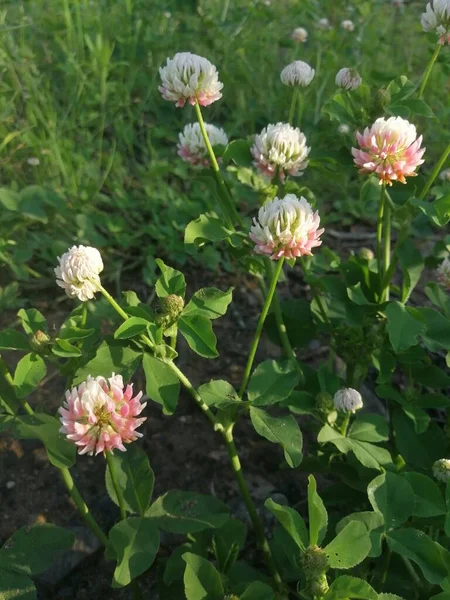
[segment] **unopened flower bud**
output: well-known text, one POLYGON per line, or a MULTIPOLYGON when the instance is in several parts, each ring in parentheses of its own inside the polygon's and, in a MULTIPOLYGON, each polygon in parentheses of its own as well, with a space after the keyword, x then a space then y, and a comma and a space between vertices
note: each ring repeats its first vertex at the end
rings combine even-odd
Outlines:
POLYGON ((335 393, 333 400, 335 408, 340 411, 354 413, 363 407, 363 404, 361 394, 356 390, 352 388, 343 388, 335 393))
POLYGON ((306 581, 307 587, 310 593, 314 598, 324 596, 328 590, 328 584, 326 574, 329 568, 328 559, 323 549, 316 545, 307 548, 301 558, 301 562, 306 581))
POLYGON ((33 349, 37 351, 41 350, 50 343, 51 339, 44 331, 38 330, 31 336, 30 343, 33 349))
POLYGON ((436 479, 445 483, 450 480, 450 459, 439 459, 434 463, 432 468, 433 474, 436 479))
POLYGON ((317 21, 317 26, 318 28, 326 30, 326 29, 330 29, 330 23, 328 19, 326 18, 322 18, 317 21))
POLYGON ((335 80, 336 85, 347 91, 353 91, 357 89, 362 83, 362 79, 358 72, 354 69, 348 68, 342 68, 337 74, 335 80))
POLYGON ((338 128, 338 132, 344 135, 350 133, 350 129, 349 125, 345 124, 340 124, 338 128))
POLYGON ((363 247, 358 252, 358 257, 365 260, 373 260, 375 256, 373 251, 369 248, 363 247))
POLYGON ((327 414, 332 411, 336 408, 334 407, 333 400, 332 396, 326 392, 321 392, 317 394, 315 399, 316 403, 316 407, 319 412, 327 414))
POLYGON ((447 289, 450 289, 450 258, 446 257, 436 270, 436 276, 440 284, 447 289))
POLYGON ((182 297, 175 294, 172 294, 160 300, 161 310, 162 315, 169 317, 171 321, 175 321, 182 311, 184 307, 184 301, 182 297))

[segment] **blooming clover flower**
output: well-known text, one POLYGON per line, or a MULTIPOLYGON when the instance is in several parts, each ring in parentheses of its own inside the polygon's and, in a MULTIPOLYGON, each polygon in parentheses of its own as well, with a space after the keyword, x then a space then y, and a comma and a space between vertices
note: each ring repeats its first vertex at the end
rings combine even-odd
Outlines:
POLYGON ((294 176, 301 176, 308 164, 307 158, 311 148, 306 146, 306 136, 297 128, 292 127, 288 124, 280 122, 276 124, 270 124, 262 130, 260 134, 255 136, 254 143, 251 149, 251 153, 254 159, 255 166, 267 177, 272 178, 278 174, 282 182, 287 174, 294 176))
MULTIPOLYGON (((198 122, 192 124, 187 124, 179 135, 178 154, 183 160, 193 165, 200 165, 205 167, 209 166, 210 162, 206 145, 198 122)), ((226 146, 228 143, 228 138, 224 130, 211 124, 205 123, 206 131, 212 146, 222 145, 226 146)))
POLYGON ((308 37, 308 33, 307 30, 301 27, 299 27, 294 29, 291 36, 294 41, 297 42, 305 43, 306 42, 308 37))
POLYGON ((133 397, 133 384, 126 386, 125 391, 122 376, 113 374, 108 380, 100 376, 94 378, 90 377, 78 386, 66 392, 66 401, 59 410, 62 426, 60 431, 79 448, 78 453, 92 455, 117 449, 123 451, 127 450, 123 444, 132 442, 143 435, 135 430, 145 421, 146 417, 137 418, 147 404, 141 403, 142 391, 133 397))
POLYGON ((443 46, 446 42, 450 45, 450 0, 433 0, 426 5, 426 10, 421 17, 421 24, 424 31, 428 32, 435 31, 439 37, 438 42, 443 46))
POLYGON ((325 229, 319 229, 320 219, 318 212, 314 212, 311 206, 303 196, 299 198, 293 194, 288 194, 282 199, 276 198, 262 206, 259 210, 257 219, 255 218, 249 234, 250 239, 255 243, 255 253, 269 255, 271 259, 277 260, 283 257, 290 259, 305 255, 312 255, 312 249, 321 245, 320 236, 325 229))
POLYGON ((439 175, 439 178, 444 181, 450 181, 450 168, 446 168, 448 169, 444 169, 439 175))
POLYGON ((285 67, 282 71, 280 77, 283 84, 289 86, 300 86, 305 87, 309 85, 315 76, 315 70, 312 68, 305 62, 297 60, 285 67))
POLYGON ((350 133, 350 126, 347 124, 343 124, 345 123, 341 124, 340 124, 338 128, 338 132, 344 135, 350 133))
POLYGON ((317 21, 317 26, 318 28, 326 30, 326 29, 330 29, 331 26, 329 20, 326 18, 322 18, 317 21))
POLYGON ((223 84, 219 81, 217 69, 210 61, 203 57, 187 52, 176 53, 172 59, 167 58, 167 64, 159 69, 162 85, 158 88, 165 100, 175 102, 177 107, 183 107, 187 101, 193 106, 197 101, 202 106, 208 106, 222 97, 221 91, 223 84))
POLYGON ((337 391, 333 397, 333 401, 336 409, 343 412, 349 412, 354 414, 355 412, 363 407, 363 404, 361 394, 356 390, 352 388, 344 388, 337 391))
POLYGON ((353 32, 355 30, 355 26, 352 20, 343 20, 341 23, 341 27, 345 30, 349 32, 353 32))
POLYGON ((440 284, 445 288, 450 290, 450 257, 446 257, 436 270, 436 276, 440 284))
POLYGON ((69 297, 75 297, 82 301, 86 301, 92 299, 100 286, 100 279, 99 274, 103 269, 103 264, 100 252, 95 248, 81 245, 79 246, 74 246, 60 257, 58 257, 59 265, 54 269, 57 285, 64 289, 69 297))
POLYGON ((450 459, 440 459, 434 462, 432 469, 434 477, 440 481, 445 483, 450 480, 450 459))
POLYGON ((422 157, 426 148, 420 148, 422 141, 422 135, 418 139, 415 126, 401 117, 390 117, 389 119, 379 118, 371 127, 364 130, 363 134, 357 133, 357 139, 361 149, 351 148, 355 163, 360 169, 360 173, 376 173, 380 180, 380 184, 384 182, 391 185, 394 180, 406 184, 406 177, 416 175, 415 171, 417 167, 423 163, 422 157))
POLYGON ((338 71, 335 80, 336 85, 347 91, 353 91, 359 87, 362 83, 362 79, 358 72, 354 69, 348 68, 343 68, 338 71))

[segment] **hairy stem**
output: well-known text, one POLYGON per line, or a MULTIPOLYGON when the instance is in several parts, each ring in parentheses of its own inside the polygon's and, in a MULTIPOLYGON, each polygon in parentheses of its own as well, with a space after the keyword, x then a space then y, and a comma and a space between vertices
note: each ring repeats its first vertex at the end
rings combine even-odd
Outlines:
POLYGON ((431 72, 436 61, 442 46, 438 44, 429 62, 425 71, 419 91, 418 96, 419 99, 422 98, 424 91, 430 76, 431 72))
POLYGON ((385 185, 383 182, 381 189, 381 194, 379 206, 377 225, 377 257, 378 275, 380 283, 380 302, 382 298, 383 280, 382 251, 383 224, 383 219, 385 204, 385 185))
POLYGON ((292 126, 294 126, 294 122, 295 112, 296 107, 299 94, 299 86, 295 85, 294 88, 289 112, 289 116, 288 123, 292 126))
POLYGON ((384 228, 383 251, 383 268, 381 301, 389 300, 390 292, 390 281, 385 282, 386 275, 389 269, 391 260, 391 210, 390 205, 386 202, 384 210, 384 228))

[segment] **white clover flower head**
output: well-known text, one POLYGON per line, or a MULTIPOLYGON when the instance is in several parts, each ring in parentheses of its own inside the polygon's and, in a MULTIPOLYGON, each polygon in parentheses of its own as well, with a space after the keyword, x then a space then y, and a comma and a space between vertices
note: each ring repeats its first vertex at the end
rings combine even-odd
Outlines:
POLYGON ((446 289, 450 290, 450 258, 448 255, 442 262, 436 270, 436 277, 440 284, 446 289))
POLYGON ((304 43, 307 41, 308 35, 308 31, 302 27, 299 27, 294 29, 291 36, 292 38, 295 42, 304 43))
POLYGON ((357 89, 362 83, 362 79, 358 72, 354 69, 350 68, 341 68, 336 75, 335 82, 337 86, 345 90, 349 91, 353 91, 357 89))
POLYGON ((432 469, 433 474, 436 479, 445 483, 450 480, 450 459, 440 459, 434 462, 432 469))
POLYGON ((290 86, 296 86, 307 87, 313 79, 315 75, 315 70, 309 66, 306 62, 296 60, 283 69, 280 75, 281 82, 285 85, 290 86))
POLYGON ((435 31, 438 36, 438 41, 442 46, 446 43, 450 44, 450 0, 433 0, 426 5, 426 10, 421 17, 421 24, 424 31, 429 32, 435 31))
POLYGON ((39 158, 35 157, 31 157, 27 159, 27 163, 29 166, 36 167, 40 165, 40 161, 39 158))
POLYGON ((103 264, 100 252, 95 248, 81 245, 79 246, 74 246, 60 257, 58 257, 59 265, 54 269, 57 285, 64 289, 69 297, 75 297, 84 302, 93 298, 98 289, 101 284, 99 274, 103 269, 103 264))
POLYGON ((349 412, 354 414, 355 412, 363 407, 363 403, 361 395, 358 391, 352 388, 344 388, 337 391, 334 396, 333 401, 336 409, 343 412, 349 412))
POLYGON ((330 29, 331 26, 329 20, 326 18, 322 18, 317 21, 317 27, 324 30, 330 29))
POLYGON ((350 128, 348 124, 340 124, 338 128, 338 132, 344 135, 350 133, 350 128))
POLYGON ((444 170, 439 174, 439 178, 444 181, 450 181, 450 168, 448 168, 444 170))
POLYGON ((251 149, 251 153, 254 159, 254 165, 267 177, 272 178, 278 175, 282 182, 288 174, 294 176, 301 176, 308 165, 307 159, 310 149, 306 144, 306 138, 299 128, 294 128, 288 124, 279 122, 275 124, 270 124, 255 136, 254 143, 251 149))
POLYGON ((172 59, 167 58, 167 64, 159 69, 162 85, 158 88, 165 100, 175 102, 177 107, 183 107, 187 101, 194 106, 197 101, 202 106, 208 106, 222 97, 223 84, 219 81, 217 69, 210 61, 203 57, 187 52, 176 53, 172 59))
POLYGON ((305 255, 312 255, 312 249, 321 245, 320 236, 324 230, 319 228, 320 224, 320 218, 318 212, 314 212, 308 201, 303 197, 298 197, 293 194, 287 194, 283 199, 275 198, 261 207, 258 213, 258 217, 253 219, 253 224, 250 230, 249 238, 255 243, 254 251, 258 254, 268 255, 272 260, 277 260, 283 257, 290 259, 305 255))
POLYGON ((170 11, 165 11, 163 14, 164 17, 168 19, 170 19, 172 15, 170 11))
MULTIPOLYGON (((198 165, 206 167, 210 166, 210 161, 207 150, 199 124, 196 122, 192 124, 187 124, 179 135, 179 141, 177 146, 178 150, 178 155, 185 161, 193 165, 198 165)), ((224 130, 211 124, 205 123, 206 132, 213 147, 220 145, 226 146, 228 143, 228 138, 224 130)))
POLYGON ((341 23, 341 27, 345 30, 349 32, 353 32, 355 30, 355 26, 353 22, 353 21, 346 19, 348 20, 343 20, 341 23))

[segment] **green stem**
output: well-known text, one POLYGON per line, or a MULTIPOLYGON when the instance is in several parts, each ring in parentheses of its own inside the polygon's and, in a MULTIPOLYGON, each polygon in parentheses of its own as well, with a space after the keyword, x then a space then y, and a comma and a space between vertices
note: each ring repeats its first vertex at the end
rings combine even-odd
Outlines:
POLYGON ((13 379, 2 357, 0 355, 0 374, 4 379, 11 392, 13 398, 17 400, 28 415, 33 415, 34 411, 33 410, 26 400, 22 398, 18 398, 15 390, 14 385, 13 379))
POLYGON ((378 275, 380 283, 380 299, 381 301, 383 286, 383 279, 382 256, 382 247, 383 225, 383 219, 385 204, 385 183, 382 183, 381 194, 379 207, 377 225, 377 257, 378 275))
POLYGON ((219 193, 219 197, 221 200, 221 208, 224 215, 225 219, 232 228, 234 219, 235 220, 242 225, 242 221, 235 207, 229 191, 226 185, 221 172, 212 146, 208 136, 198 100, 194 106, 202 135, 210 158, 212 169, 218 185, 219 193))
POLYGON ((387 202, 384 209, 384 228, 383 251, 383 272, 381 296, 381 301, 389 300, 390 292, 390 281, 384 283, 385 281, 386 275, 389 269, 391 260, 391 210, 389 204, 387 202))
POLYGON ((262 524, 250 494, 242 469, 239 457, 233 439, 232 427, 230 427, 223 433, 225 440, 226 446, 235 477, 252 522, 255 533, 260 547, 264 555, 265 561, 276 585, 279 590, 283 589, 281 578, 274 562, 268 542, 265 536, 262 524))
POLYGON ((174 333, 170 336, 170 346, 173 350, 174 349, 176 348, 177 340, 177 328, 176 328, 174 333))
POLYGON ((293 91, 291 103, 289 113, 289 119, 288 121, 291 126, 294 126, 294 121, 295 111, 299 94, 299 87, 295 86, 293 91))
POLYGON ((340 429, 340 433, 345 437, 347 435, 348 425, 349 427, 351 413, 350 412, 346 412, 342 423, 339 429, 340 429))
POLYGON ((260 338, 262 333, 263 327, 275 293, 277 283, 283 267, 284 261, 284 256, 278 262, 275 272, 273 276, 265 302, 261 313, 259 319, 247 362, 241 387, 238 395, 242 398, 246 388, 250 375, 260 338))
POLYGON ((82 307, 82 311, 80 323, 81 327, 84 328, 86 324, 87 320, 87 303, 85 302, 83 302, 82 307))
POLYGON ((433 184, 438 175, 450 154, 450 143, 444 151, 432 172, 431 173, 419 197, 419 200, 423 201, 427 195, 433 184))
POLYGON ((412 579, 416 586, 421 588, 422 587, 422 583, 420 578, 417 574, 412 564, 409 559, 404 556, 400 555, 412 579))
POLYGON ((423 94, 429 78, 434 65, 436 61, 442 46, 438 44, 428 64, 422 80, 418 95, 419 100, 423 94))
POLYGON ((384 558, 383 565, 383 569, 381 573, 380 578, 379 584, 380 590, 383 590, 386 580, 390 563, 392 552, 390 548, 388 547, 385 553, 384 558))

